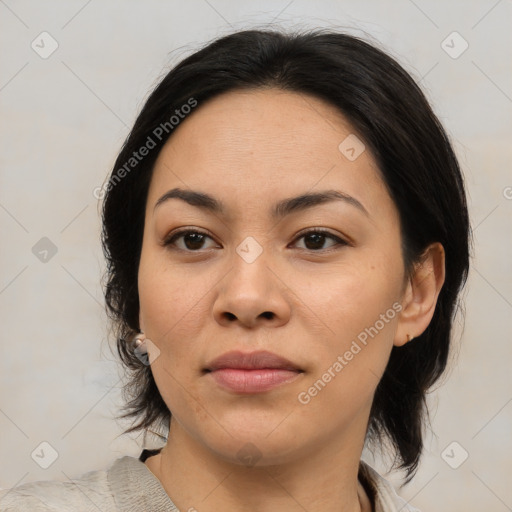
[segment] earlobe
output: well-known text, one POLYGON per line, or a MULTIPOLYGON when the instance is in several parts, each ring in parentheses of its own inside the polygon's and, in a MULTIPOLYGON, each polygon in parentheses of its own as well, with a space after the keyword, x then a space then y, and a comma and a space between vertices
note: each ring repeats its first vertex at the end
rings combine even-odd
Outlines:
POLYGON ((437 242, 430 245, 424 252, 420 261, 416 264, 413 272, 408 281, 404 295, 403 307, 400 315, 394 342, 394 346, 401 346, 422 334, 430 323, 434 314, 437 300, 445 279, 445 253, 442 244, 437 242))

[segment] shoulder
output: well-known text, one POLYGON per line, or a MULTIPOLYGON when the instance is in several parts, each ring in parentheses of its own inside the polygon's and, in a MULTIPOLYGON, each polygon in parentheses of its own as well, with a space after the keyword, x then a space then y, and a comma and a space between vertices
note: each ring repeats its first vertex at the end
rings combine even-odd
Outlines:
POLYGON ((402 498, 398 496, 393 486, 373 468, 361 459, 359 476, 372 495, 376 512, 421 512, 411 505, 402 498))
POLYGON ((11 489, 0 490, 0 511, 5 512, 20 512, 24 511, 37 512, 103 512, 139 512, 143 510, 151 510, 155 512, 171 512, 177 510, 158 480, 141 460, 130 456, 125 456, 116 460, 108 470, 99 470, 86 473, 77 479, 68 481, 43 481, 24 484, 11 489))
POLYGON ((43 512, 97 511, 108 512, 116 510, 108 479, 108 473, 105 469, 87 472, 75 480, 61 481, 56 480, 31 482, 9 489, 0 490, 0 511, 5 512, 16 512, 20 511, 43 512))

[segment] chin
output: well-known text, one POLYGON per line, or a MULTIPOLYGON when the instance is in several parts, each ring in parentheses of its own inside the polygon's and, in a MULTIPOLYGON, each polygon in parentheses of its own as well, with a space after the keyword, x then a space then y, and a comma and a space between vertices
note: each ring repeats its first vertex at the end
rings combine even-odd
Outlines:
MULTIPOLYGON (((206 433, 207 438, 203 438, 203 442, 213 452, 227 462, 245 467, 280 465, 299 457, 300 453, 304 448, 304 441, 297 444, 300 437, 291 433, 288 428, 273 432, 269 427, 269 423, 265 423, 263 429, 261 424, 252 423, 245 428, 240 424, 226 428, 229 434, 224 431, 224 436, 213 438, 206 433)), ((273 422, 276 426, 279 422, 273 422)))

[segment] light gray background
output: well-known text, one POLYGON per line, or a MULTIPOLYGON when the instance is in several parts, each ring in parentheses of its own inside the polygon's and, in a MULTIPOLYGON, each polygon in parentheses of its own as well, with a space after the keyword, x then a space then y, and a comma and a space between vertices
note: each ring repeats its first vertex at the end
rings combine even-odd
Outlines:
MULTIPOLYGON (((442 384, 430 396, 433 434, 427 436, 425 453, 417 477, 399 493, 423 511, 512 510, 512 393, 510 363, 512 352, 512 182, 511 163, 512 102, 510 0, 447 1, 277 1, 239 2, 226 0, 158 1, 0 1, 1 76, 0 81, 1 149, 0 224, 2 234, 0 268, 0 305, 2 328, 0 407, 0 487, 9 487, 33 480, 74 478, 86 471, 105 467, 122 454, 138 455, 142 439, 120 435, 124 426, 112 419, 121 402, 118 369, 109 347, 100 280, 104 265, 99 240, 99 204, 92 191, 101 186, 136 115, 151 87, 168 67, 210 39, 230 31, 269 23, 287 27, 331 26, 376 39, 417 78, 451 136, 466 177, 476 250, 466 296, 466 320, 464 332, 459 328, 454 353, 458 361, 442 384), (44 236, 56 246, 58 252, 44 263, 32 250, 44 236), (47 52, 52 41, 39 36, 45 30, 58 42, 58 49, 45 60, 31 48, 32 40, 47 52), (51 450, 39 443, 47 441, 59 455, 46 471, 31 458, 48 459, 51 450), (465 42, 450 35, 456 30, 470 46, 457 58, 452 58, 465 42), (470 456, 456 470, 449 466, 461 461, 466 451, 470 456)), ((384 465, 378 460, 373 464, 384 473, 384 465)), ((386 475, 396 483, 399 473, 386 475)))

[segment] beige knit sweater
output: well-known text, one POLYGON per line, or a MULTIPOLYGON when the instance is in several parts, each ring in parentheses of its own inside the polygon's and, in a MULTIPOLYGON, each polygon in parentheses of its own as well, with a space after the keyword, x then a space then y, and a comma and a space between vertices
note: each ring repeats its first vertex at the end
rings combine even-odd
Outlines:
MULTIPOLYGON (((0 512, 75 512, 179 512, 157 478, 140 459, 125 456, 116 460, 109 469, 88 472, 72 482, 50 481, 43 481, 24 484, 12 489, 0 490, 0 512)), ((359 478, 367 490, 375 512, 419 512, 398 496, 389 482, 362 460, 360 464, 359 478)))

